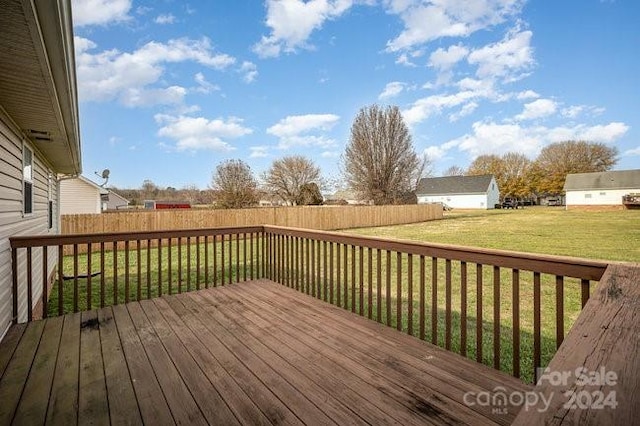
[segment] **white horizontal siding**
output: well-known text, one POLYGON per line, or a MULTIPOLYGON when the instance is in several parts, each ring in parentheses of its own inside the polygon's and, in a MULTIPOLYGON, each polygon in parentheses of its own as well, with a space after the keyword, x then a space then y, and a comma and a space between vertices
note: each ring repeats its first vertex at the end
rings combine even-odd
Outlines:
POLYGON ((443 203, 452 208, 467 209, 483 209, 494 208, 494 203, 490 203, 487 194, 469 194, 465 195, 422 195, 418 197, 418 204, 439 203, 443 203))
POLYGON ((101 205, 100 190, 88 184, 80 179, 67 179, 60 182, 60 206, 61 214, 90 214, 101 213, 101 205))
POLYGON ((577 205, 581 206, 586 205, 622 205, 622 196, 632 193, 640 193, 640 188, 634 189, 610 189, 579 191, 567 191, 566 196, 566 206, 577 205))
MULTIPOLYGON (((33 214, 23 215, 22 200, 22 140, 25 139, 0 108, 0 304, 0 336, 4 335, 12 320, 12 268, 9 238, 13 236, 52 234, 57 232, 58 227, 55 219, 53 229, 48 229, 48 202, 49 198, 48 181, 50 170, 36 150, 31 147, 34 152, 33 192, 34 200, 33 214)), ((27 316, 26 257, 23 253, 19 258, 19 321, 25 321, 27 316)), ((42 295, 42 250, 34 250, 32 267, 33 287, 33 307, 42 295)), ((49 250, 50 266, 46 274, 50 275, 57 260, 57 251, 49 250)), ((52 195, 55 206, 56 189, 54 180, 52 195)))

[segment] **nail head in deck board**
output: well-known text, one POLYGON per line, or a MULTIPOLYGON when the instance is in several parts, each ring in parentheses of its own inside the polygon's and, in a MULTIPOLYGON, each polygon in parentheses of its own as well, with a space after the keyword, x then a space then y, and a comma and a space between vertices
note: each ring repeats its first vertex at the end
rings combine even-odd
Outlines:
POLYGON ((174 424, 171 413, 143 347, 129 315, 126 307, 122 305, 114 305, 112 309, 125 356, 142 418, 145 424, 174 424))
POLYGON ((98 311, 98 318, 100 330, 100 336, 109 409, 109 416, 113 425, 142 425, 139 409, 118 333, 114 319, 111 307, 107 307, 98 311))
POLYGON ((109 411, 102 356, 100 344, 100 335, 97 311, 86 311, 82 313, 80 329, 80 357, 78 411, 78 424, 109 424, 109 411))
POLYGON ((548 379, 533 389, 551 400, 548 410, 541 412, 534 407, 527 412, 522 411, 515 421, 515 425, 535 425, 544 423, 563 424, 630 425, 638 423, 638 408, 640 404, 640 358, 637 351, 640 346, 640 323, 639 319, 640 291, 640 268, 633 265, 610 265, 578 318, 564 340, 548 367, 551 372, 571 372, 566 385, 554 387, 548 379), (614 391, 617 404, 615 408, 605 406, 599 410, 595 404, 586 404, 586 408, 566 409, 562 407, 569 402, 570 394, 565 392, 568 388, 577 394, 598 391, 603 392, 605 398, 614 391), (604 385, 602 376, 598 385, 578 385, 575 369, 583 366, 589 373, 602 372, 616 372, 615 384, 604 385))
POLYGON ((72 425, 77 423, 78 397, 79 360, 80 352, 80 331, 81 315, 77 313, 65 315, 55 372, 50 396, 46 422, 52 424, 57 424, 72 425))
POLYGON ((26 381, 44 329, 44 321, 38 321, 29 323, 0 382, 0 411, 0 424, 8 424, 12 421, 26 381))
POLYGON ((221 424, 225 425, 238 424, 237 420, 213 385, 209 381, 170 327, 153 301, 144 301, 140 305, 152 324, 179 373, 183 378, 193 397, 209 424, 221 424))
POLYGON ((195 333, 176 313, 164 299, 154 299, 153 301, 182 342, 187 350, 193 357, 200 368, 209 380, 216 388, 239 420, 244 424, 261 425, 272 424, 234 380, 230 374, 223 368, 214 355, 198 338, 195 333))
POLYGON ((175 421, 180 424, 200 424, 204 425, 207 423, 184 382, 167 353, 155 331, 138 303, 132 303, 127 306, 132 321, 147 355, 166 400, 175 421))
MULTIPOLYGON (((471 390, 479 390, 470 382, 463 380, 455 373, 448 373, 439 365, 450 361, 465 363, 471 372, 487 370, 487 367, 478 365, 438 348, 434 348, 435 360, 427 364, 421 359, 417 365, 423 367, 420 371, 410 371, 404 366, 416 366, 415 359, 398 354, 396 345, 389 351, 384 350, 386 346, 381 342, 371 343, 375 338, 375 334, 358 339, 359 332, 370 329, 371 322, 361 317, 354 318, 363 322, 364 328, 353 326, 354 314, 337 310, 336 316, 346 316, 343 326, 334 321, 326 321, 334 330, 327 330, 323 323, 316 324, 314 329, 313 323, 301 321, 306 318, 316 317, 311 312, 301 313, 301 308, 296 309, 293 317, 289 318, 287 314, 291 309, 287 302, 298 306, 303 304, 314 309, 319 309, 323 318, 333 315, 325 307, 316 305, 306 299, 298 300, 295 294, 290 294, 267 284, 259 289, 238 289, 244 299, 255 299, 260 291, 279 294, 280 298, 269 295, 261 295, 259 300, 271 305, 282 305, 280 310, 274 306, 264 309, 305 331, 305 335, 298 338, 302 340, 315 336, 323 336, 332 331, 336 337, 327 343, 333 347, 332 353, 351 354, 357 365, 374 365, 374 372, 384 372, 385 377, 405 389, 402 397, 406 401, 406 392, 413 394, 415 389, 421 389, 422 401, 430 395, 433 388, 441 395, 429 401, 441 406, 441 416, 455 411, 464 420, 466 416, 459 411, 466 411, 466 406, 454 408, 446 407, 447 401, 457 400, 461 405, 462 393, 471 390), (340 342, 342 334, 351 336, 340 346, 335 346, 334 341, 340 342), (296 322, 295 317, 299 312, 300 318, 296 322), (457 390, 450 385, 458 385, 457 390), (353 353, 355 347, 359 353, 353 353), (373 360, 367 360, 369 355, 373 360), (430 365, 436 364, 437 368, 430 365)), ((500 381, 494 381, 493 386, 483 386, 483 390, 490 390, 499 385, 519 390, 528 388, 516 379, 501 373, 500 381)), ((476 407, 486 416, 492 417, 494 421, 504 420, 505 416, 495 415, 486 407, 476 407)), ((417 344, 422 345, 423 353, 418 357, 423 359, 425 347, 422 342, 415 340, 417 344)), ((427 406, 431 404, 423 402, 421 406, 427 406)), ((474 420, 467 416, 466 422, 474 420)), ((408 344, 404 340, 398 345, 408 344)), ((488 370, 493 375, 499 374, 488 370)), ((414 340, 408 338, 410 343, 414 340)))
POLYGON ((251 399, 271 422, 277 424, 292 424, 301 423, 289 409, 246 367, 218 340, 217 336, 210 331, 201 320, 200 316, 197 316, 187 309, 177 297, 164 299, 181 319, 185 321, 199 339, 211 352, 221 365, 251 399))
POLYGON ((13 422, 16 424, 41 424, 45 421, 47 410, 47 406, 51 389, 58 351, 59 342, 62 330, 63 320, 61 316, 45 323, 43 333, 20 400, 13 422))

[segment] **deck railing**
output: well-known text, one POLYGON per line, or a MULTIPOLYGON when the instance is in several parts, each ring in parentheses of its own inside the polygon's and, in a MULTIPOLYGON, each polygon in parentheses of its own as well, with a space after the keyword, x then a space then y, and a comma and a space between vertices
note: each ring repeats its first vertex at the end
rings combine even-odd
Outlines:
POLYGON ((591 286, 600 280, 608 264, 590 260, 364 237, 339 233, 270 226, 229 228, 12 238, 14 314, 16 322, 21 302, 27 305, 27 321, 33 318, 34 256, 41 256, 43 266, 41 303, 43 316, 61 314, 247 280, 267 278, 478 361, 506 371, 526 381, 534 381, 536 368, 547 364, 563 340, 566 332, 589 298, 591 286), (57 256, 56 283, 49 295, 47 261, 52 250, 57 256), (23 281, 27 291, 21 291, 23 281))

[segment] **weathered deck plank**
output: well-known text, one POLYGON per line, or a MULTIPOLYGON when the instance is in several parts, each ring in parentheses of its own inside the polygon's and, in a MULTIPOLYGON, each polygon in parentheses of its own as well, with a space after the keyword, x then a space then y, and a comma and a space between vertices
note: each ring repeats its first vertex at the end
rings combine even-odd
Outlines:
POLYGON ((101 352, 99 327, 97 311, 82 312, 81 319, 80 346, 79 390, 78 397, 78 424, 109 425, 109 410, 102 351, 101 352))
POLYGON ((44 323, 37 322, 35 323, 30 323, 24 333, 4 374, 0 380, 0 409, 0 424, 8 424, 12 421, 27 379, 35 355, 37 350, 44 327, 44 323))
POLYGON ((0 424, 21 423, 80 424, 270 424, 509 424, 514 413, 493 413, 482 407, 470 407, 461 400, 466 391, 492 390, 499 385, 511 390, 526 390, 530 388, 512 378, 381 325, 269 281, 259 280, 121 305, 35 322, 12 329, 0 347, 0 360, 6 367, 0 377, 0 424))
POLYGON ((18 406, 16 414, 14 418, 14 423, 19 424, 42 424, 46 418, 47 408, 58 352, 63 322, 63 317, 57 317, 50 320, 45 325, 40 343, 32 365, 30 373, 23 392, 24 394, 18 406))
POLYGON ((78 390, 81 314, 77 313, 64 316, 64 320, 55 372, 53 380, 47 413, 47 418, 46 422, 52 424, 58 424, 73 425, 77 424, 78 400, 78 390))
POLYGON ((124 355, 123 350, 111 307, 106 307, 98 310, 98 319, 100 331, 100 340, 109 408, 109 416, 112 424, 121 425, 142 425, 140 414, 132 382, 124 355))

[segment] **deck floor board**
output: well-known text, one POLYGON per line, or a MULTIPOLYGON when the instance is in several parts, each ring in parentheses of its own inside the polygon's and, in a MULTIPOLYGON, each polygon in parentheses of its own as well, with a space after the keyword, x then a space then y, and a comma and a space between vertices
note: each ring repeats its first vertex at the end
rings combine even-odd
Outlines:
POLYGON ((30 420, 55 424, 260 424, 511 424, 518 410, 498 414, 487 407, 470 406, 462 400, 466 391, 492 391, 500 385, 508 391, 525 391, 531 388, 511 377, 364 318, 268 280, 258 280, 126 304, 15 326, 0 345, 0 395, 5 396, 0 411, 0 424, 30 420))

